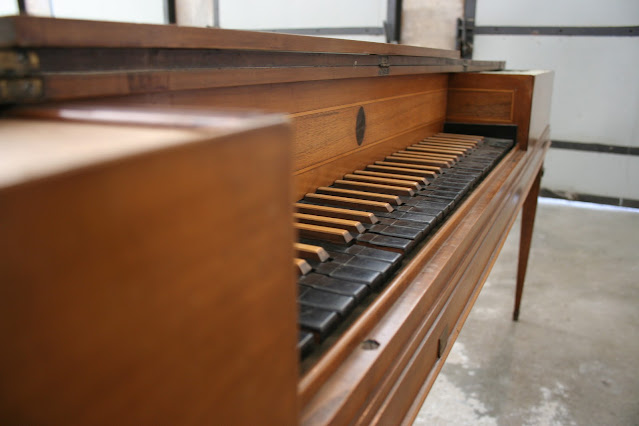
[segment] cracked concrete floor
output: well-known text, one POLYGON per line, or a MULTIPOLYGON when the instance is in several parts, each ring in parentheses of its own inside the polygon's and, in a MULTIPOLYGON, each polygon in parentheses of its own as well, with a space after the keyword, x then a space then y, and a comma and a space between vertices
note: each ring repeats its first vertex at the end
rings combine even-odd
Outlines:
POLYGON ((639 210, 609 208, 583 203, 573 203, 541 198, 539 204, 519 323, 511 322, 519 235, 519 219, 515 224, 493 269, 414 425, 639 425, 639 210))

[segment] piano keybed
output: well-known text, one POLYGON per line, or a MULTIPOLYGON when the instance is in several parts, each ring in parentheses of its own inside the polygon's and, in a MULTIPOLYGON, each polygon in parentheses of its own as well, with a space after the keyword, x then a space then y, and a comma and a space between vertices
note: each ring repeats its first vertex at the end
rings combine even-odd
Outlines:
POLYGON ((353 316, 357 307, 380 291, 398 269, 404 259, 438 227, 460 202, 486 175, 513 145, 511 140, 485 138, 480 136, 439 133, 344 176, 330 186, 318 188, 315 193, 309 193, 295 205, 294 226, 299 236, 299 242, 295 244, 297 256, 294 262, 298 277, 299 328, 298 349, 302 357, 306 357, 342 323, 353 316))

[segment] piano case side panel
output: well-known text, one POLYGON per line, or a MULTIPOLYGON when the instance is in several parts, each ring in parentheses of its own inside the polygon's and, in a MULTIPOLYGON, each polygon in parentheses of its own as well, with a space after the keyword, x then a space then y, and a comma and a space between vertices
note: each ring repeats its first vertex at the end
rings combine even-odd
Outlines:
MULTIPOLYGON (((280 122, 256 129, 248 128, 218 137, 204 129, 192 130, 185 143, 132 155, 119 156, 8 187, 0 185, 0 335, 0 418, 3 424, 242 424, 294 424, 297 419, 296 291, 293 280, 290 187, 290 130, 280 122)), ((69 134, 77 137, 73 144, 91 146, 104 128, 115 126, 28 120, 25 133, 40 138, 35 143, 60 144, 60 154, 69 143, 69 134)), ((3 145, 11 128, 5 119, 3 145)), ((18 140, 28 149, 29 140, 18 140)))
POLYGON ((523 73, 521 74, 491 72, 487 73, 468 73, 452 75, 449 81, 448 101, 447 105, 446 120, 452 122, 494 124, 514 124, 518 126, 517 137, 518 146, 523 150, 527 149, 529 137, 530 122, 534 83, 535 79, 533 75, 523 73))

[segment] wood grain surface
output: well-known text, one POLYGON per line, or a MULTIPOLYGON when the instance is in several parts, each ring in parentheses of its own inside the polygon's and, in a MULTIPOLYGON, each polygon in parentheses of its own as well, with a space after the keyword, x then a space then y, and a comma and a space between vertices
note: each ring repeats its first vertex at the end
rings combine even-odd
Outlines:
POLYGON ((323 247, 319 246, 312 245, 299 243, 295 243, 294 247, 296 251, 296 255, 301 258, 313 260, 319 262, 324 262, 329 259, 329 255, 323 247))
POLYGON ((299 222, 295 222, 293 226, 298 233, 303 238, 307 238, 322 241, 331 242, 339 244, 346 244, 352 241, 353 237, 349 231, 335 227, 317 225, 299 222))
POLYGON ((295 144, 294 149, 294 197, 299 200, 305 193, 310 192, 372 162, 442 130, 446 107, 448 76, 444 74, 388 77, 383 79, 371 78, 290 83, 234 87, 196 91, 186 90, 136 96, 118 97, 107 101, 116 105, 134 103, 188 107, 229 107, 287 113, 293 122, 295 144), (360 108, 364 109, 367 123, 362 144, 358 145, 355 130, 357 114, 360 108))
POLYGON ((457 76, 451 75, 449 87, 449 95, 447 111, 447 120, 455 122, 516 124, 518 128, 517 133, 517 142, 522 149, 527 149, 530 138, 536 140, 540 137, 548 122, 553 76, 553 72, 526 73, 492 72, 488 73, 470 73, 457 76), (536 85, 536 114, 540 118, 532 118, 533 94, 536 85), (534 128, 531 135, 531 119, 534 124, 534 128), (493 99, 495 103, 491 103, 488 99, 493 99))
POLYGON ((309 214, 323 216, 346 219, 349 220, 359 221, 365 223, 373 224, 378 222, 378 220, 374 214, 370 212, 347 209, 328 206, 299 203, 295 203, 294 207, 295 207, 297 211, 309 214))
POLYGON ((390 44, 306 36, 248 31, 166 25, 138 24, 62 19, 42 18, 31 16, 0 17, 0 29, 4 36, 1 43, 3 47, 17 45, 22 47, 35 46, 114 47, 204 48, 209 49, 232 49, 282 51, 325 52, 367 54, 424 56, 447 58, 459 58, 459 51, 390 44))
MULTIPOLYGON (((290 424, 297 422, 297 312, 292 268, 293 238, 290 198, 290 133, 281 123, 219 136, 202 132, 175 140, 173 144, 130 154, 123 151, 64 169, 14 180, 0 189, 0 283, 0 338, 5 349, 0 352, 0 417, 4 424, 201 424, 205 423, 290 424), (220 208, 220 200, 237 200, 220 208), (247 195, 238 199, 238 190, 247 195)), ((47 122, 50 132, 34 132, 17 141, 25 148, 39 146, 44 139, 50 147, 70 145, 69 132, 51 131, 55 123, 47 122)), ((97 124, 63 123, 60 128, 74 127, 73 133, 89 151, 96 136, 97 124)), ((125 129, 111 142, 135 144, 142 126, 125 141, 125 129)), ((14 153, 3 137, 0 158, 9 161, 14 153)))
POLYGON ((361 175, 353 174, 348 174, 344 176, 344 179, 349 181, 366 183, 371 182, 375 184, 381 184, 384 186, 389 185, 399 187, 407 188, 411 190, 419 190, 422 186, 417 182, 407 180, 397 179, 383 178, 372 176, 361 175))
POLYGON ((403 196, 407 196, 409 197, 414 195, 414 191, 412 189, 405 187, 381 184, 360 182, 349 180, 336 180, 333 185, 338 188, 357 190, 364 190, 370 192, 375 192, 379 193, 403 196))
MULTIPOLYGON (((44 85, 43 99, 73 99, 111 96, 103 102, 116 106, 129 103, 202 109, 235 108, 285 113, 291 121, 293 144, 283 155, 289 135, 282 125, 215 137, 214 145, 179 146, 82 167, 1 190, 0 229, 10 229, 0 247, 2 279, 19 285, 0 287, 0 334, 10 351, 0 354, 2 415, 13 423, 109 423, 125 418, 131 423, 196 423, 295 424, 393 424, 412 421, 444 361, 541 166, 549 142, 547 128, 552 76, 520 73, 446 75, 460 70, 456 52, 382 44, 225 30, 15 17, 0 19, 1 46, 25 49, 32 47, 226 49, 236 51, 359 54, 368 65, 348 67, 341 63, 294 67, 250 66, 213 69, 152 69, 46 73, 38 77, 44 85), (432 169, 453 164, 475 138, 440 134, 445 120, 481 123, 518 124, 518 145, 409 261, 382 292, 308 371, 297 377, 294 270, 301 275, 311 270, 307 260, 326 257, 318 249, 293 244, 293 227, 303 236, 346 244, 353 238, 349 231, 309 216, 375 223, 377 217, 350 209, 393 211, 390 203, 369 200, 398 200, 395 193, 362 194, 356 182, 410 190, 419 188, 435 175, 432 169), (335 207, 296 203, 297 221, 292 220, 290 201, 302 199, 335 207), (427 65, 398 54, 443 61, 427 65), (360 346, 368 338, 380 343, 374 351, 360 346), (340 180, 341 188, 314 190, 340 180), (220 200, 233 200, 233 206, 220 208, 220 200), (419 142, 436 134, 431 143, 419 142)), ((468 63, 461 68, 478 71, 485 65, 468 63)))

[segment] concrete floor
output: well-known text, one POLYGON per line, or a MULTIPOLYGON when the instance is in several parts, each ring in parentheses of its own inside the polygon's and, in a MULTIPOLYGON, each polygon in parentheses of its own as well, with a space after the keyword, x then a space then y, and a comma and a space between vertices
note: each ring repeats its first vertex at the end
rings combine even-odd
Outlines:
POLYGON ((584 203, 571 203, 541 198, 539 205, 519 323, 511 322, 519 233, 519 220, 515 225, 464 327, 414 424, 423 425, 639 425, 639 210, 606 208, 584 203))

